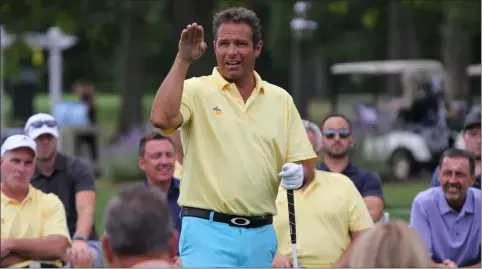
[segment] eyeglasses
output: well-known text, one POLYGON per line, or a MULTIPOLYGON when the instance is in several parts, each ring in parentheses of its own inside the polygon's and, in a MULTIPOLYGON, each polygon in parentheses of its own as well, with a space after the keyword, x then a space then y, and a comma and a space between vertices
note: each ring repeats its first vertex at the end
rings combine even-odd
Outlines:
POLYGON ((33 122, 28 126, 35 128, 36 129, 40 128, 45 125, 48 127, 52 128, 57 126, 57 122, 54 120, 46 120, 44 121, 41 120, 33 122))
POLYGON ((336 130, 334 129, 329 129, 325 132, 323 133, 326 138, 331 139, 335 137, 337 133, 341 139, 345 139, 351 136, 351 134, 350 130, 343 128, 341 129, 336 130))

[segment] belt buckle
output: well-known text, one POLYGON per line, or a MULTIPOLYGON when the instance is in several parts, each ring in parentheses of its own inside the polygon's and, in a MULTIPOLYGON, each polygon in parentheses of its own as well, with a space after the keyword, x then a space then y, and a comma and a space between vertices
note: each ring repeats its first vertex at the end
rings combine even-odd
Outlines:
POLYGON ((238 226, 246 226, 252 223, 251 222, 249 219, 241 217, 234 217, 236 218, 231 218, 230 222, 235 225, 238 226))

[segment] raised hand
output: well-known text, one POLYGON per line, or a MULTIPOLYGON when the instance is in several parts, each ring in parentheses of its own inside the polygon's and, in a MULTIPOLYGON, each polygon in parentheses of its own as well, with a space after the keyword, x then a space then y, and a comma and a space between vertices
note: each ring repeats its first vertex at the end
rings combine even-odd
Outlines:
POLYGON ((178 47, 178 57, 190 62, 191 61, 198 59, 203 55, 207 48, 207 44, 204 41, 204 31, 202 26, 193 23, 188 25, 182 32, 178 47))

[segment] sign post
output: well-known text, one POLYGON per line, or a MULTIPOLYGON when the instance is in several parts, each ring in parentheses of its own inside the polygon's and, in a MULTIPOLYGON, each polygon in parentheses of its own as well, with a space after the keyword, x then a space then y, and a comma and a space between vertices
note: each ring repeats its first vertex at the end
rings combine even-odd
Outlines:
POLYGON ((62 63, 62 51, 71 47, 77 42, 77 37, 64 34, 59 27, 50 27, 46 34, 36 33, 28 33, 24 35, 24 39, 28 46, 29 46, 33 49, 43 48, 48 49, 49 53, 48 62, 49 84, 49 98, 50 110, 52 114, 55 106, 61 101, 62 91, 63 72, 62 63))
POLYGON ((0 47, 0 97, 1 115, 0 122, 1 120, 0 130, 4 132, 5 124, 5 114, 6 112, 4 104, 5 97, 4 88, 4 50, 11 46, 15 40, 15 36, 13 35, 9 35, 9 34, 5 32, 3 25, 0 25, 0 42, 1 40, 0 47))

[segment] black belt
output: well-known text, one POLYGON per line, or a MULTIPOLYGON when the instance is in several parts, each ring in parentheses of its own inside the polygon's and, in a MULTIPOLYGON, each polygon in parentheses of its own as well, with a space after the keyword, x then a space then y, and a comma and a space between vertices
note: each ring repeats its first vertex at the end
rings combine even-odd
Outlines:
MULTIPOLYGON (((256 228, 271 224, 273 223, 273 219, 272 215, 259 216, 247 217, 214 212, 212 218, 213 216, 213 221, 218 222, 229 224, 231 226, 241 227, 246 228, 256 228)), ((189 207, 183 207, 181 213, 182 217, 188 216, 191 217, 195 217, 204 219, 209 220, 212 211, 208 210, 189 207)))

